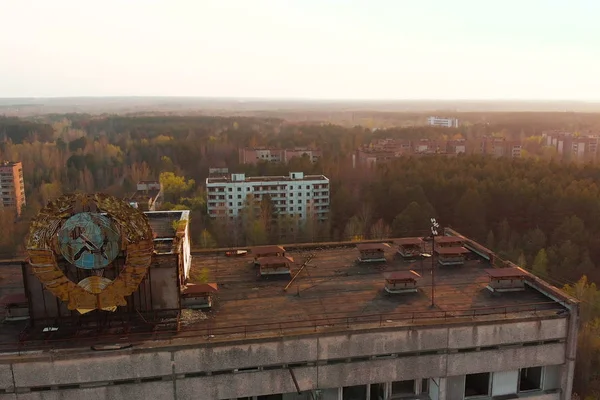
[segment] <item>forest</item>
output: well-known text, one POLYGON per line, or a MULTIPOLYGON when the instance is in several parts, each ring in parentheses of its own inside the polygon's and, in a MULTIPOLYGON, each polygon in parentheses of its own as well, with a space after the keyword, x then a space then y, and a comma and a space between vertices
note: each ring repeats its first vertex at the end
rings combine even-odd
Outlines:
MULTIPOLYGON (((496 251, 499 255, 522 266, 586 299, 585 340, 585 364, 577 364, 587 382, 600 380, 590 372, 600 366, 600 345, 595 338, 600 331, 600 297, 594 283, 600 280, 600 163, 573 164, 542 156, 511 160, 480 156, 400 158, 373 168, 352 168, 351 155, 359 146, 380 137, 411 138, 419 137, 436 138, 451 135, 470 137, 492 134, 537 141, 545 129, 592 129, 600 126, 600 114, 543 113, 472 114, 467 117, 473 122, 457 129, 410 127, 373 130, 363 126, 345 127, 328 123, 294 123, 275 118, 187 116, 51 115, 29 119, 0 118, 0 159, 23 162, 27 206, 17 224, 10 210, 0 208, 0 256, 11 257, 21 253, 28 222, 45 203, 61 194, 76 191, 100 191, 122 197, 132 193, 139 180, 160 179, 165 191, 165 209, 187 208, 192 210, 192 242, 195 247, 240 246, 266 243, 304 242, 427 235, 430 216, 496 251), (299 230, 280 236, 289 222, 274 214, 267 199, 260 204, 259 212, 246 212, 241 218, 239 234, 232 235, 229 226, 207 218, 204 183, 210 167, 228 167, 231 172, 243 172, 249 175, 286 175, 291 171, 325 175, 330 179, 331 213, 327 222, 307 221, 299 230), (238 148, 247 146, 295 147, 305 146, 323 149, 323 158, 315 164, 306 159, 294 159, 287 165, 262 163, 254 166, 238 164, 238 148)), ((588 390, 600 390, 599 382, 588 390)))

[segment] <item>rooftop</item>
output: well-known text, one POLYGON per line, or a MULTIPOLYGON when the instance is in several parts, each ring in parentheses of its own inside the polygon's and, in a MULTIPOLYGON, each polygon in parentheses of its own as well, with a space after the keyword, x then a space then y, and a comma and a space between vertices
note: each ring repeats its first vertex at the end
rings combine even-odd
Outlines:
MULTIPOLYGON (((385 247, 387 262, 376 265, 363 265, 356 263, 357 250, 354 245, 339 245, 323 249, 285 251, 296 261, 290 266, 293 277, 309 257, 314 256, 285 291, 290 276, 262 278, 257 276, 258 268, 254 265, 253 257, 226 257, 224 252, 200 252, 193 255, 191 277, 191 283, 196 283, 193 278, 201 275, 218 284, 218 292, 213 292, 213 309, 187 321, 182 321, 180 332, 170 332, 164 344, 155 343, 153 334, 126 334, 95 338, 80 336, 75 340, 62 339, 58 332, 53 333, 55 342, 46 340, 43 345, 50 343, 55 347, 70 347, 94 340, 98 343, 119 340, 139 343, 137 347, 195 343, 205 341, 242 340, 254 337, 266 337, 326 331, 390 327, 436 322, 442 324, 454 321, 472 324, 475 319, 538 318, 546 313, 553 315, 564 309, 559 301, 564 301, 556 289, 525 272, 526 280, 532 282, 523 291, 497 295, 486 289, 490 279, 488 263, 477 260, 466 261, 463 266, 446 268, 435 263, 435 307, 431 308, 432 300, 431 259, 424 262, 406 262, 395 256, 396 248, 385 247), (399 296, 388 296, 384 289, 386 276, 416 277, 411 270, 420 275, 418 292, 399 296)), ((0 350, 15 342, 22 327, 12 326, 0 333, 0 350)), ((425 250, 430 251, 431 244, 427 243, 425 250)))
POLYGON ((410 245, 422 245, 424 241, 421 237, 410 237, 406 238, 402 238, 396 239, 394 240, 394 244, 401 246, 410 245))
POLYGON ((315 256, 306 267, 307 271, 301 272, 287 291, 283 290, 289 279, 276 278, 272 279, 257 278, 257 271, 250 258, 230 258, 223 255, 194 255, 192 271, 207 268, 212 281, 219 282, 219 292, 213 312, 208 314, 210 323, 217 336, 218 329, 244 331, 261 324, 265 330, 269 325, 287 324, 300 323, 308 321, 329 321, 330 325, 340 320, 359 318, 381 315, 383 319, 410 318, 413 314, 432 317, 471 315, 475 313, 490 314, 496 313, 562 309, 561 305, 539 291, 528 286, 525 291, 497 296, 485 289, 489 282, 488 263, 478 261, 466 261, 464 266, 448 268, 436 265, 435 282, 435 309, 431 310, 431 261, 410 263, 394 257, 395 248, 385 248, 387 262, 379 265, 362 265, 355 263, 357 252, 355 246, 311 251, 287 251, 295 260, 292 270, 293 277, 311 253, 315 256), (411 270, 420 275, 419 292, 399 298, 386 296, 384 289, 387 274, 415 277, 411 270))
POLYGON ((152 211, 144 212, 148 219, 155 238, 156 239, 174 238, 176 236, 175 227, 176 221, 185 220, 189 220, 189 211, 185 210, 180 211, 152 211))
POLYGON ((323 175, 303 175, 303 178, 292 178, 289 176, 267 176, 251 177, 247 177, 242 181, 235 181, 231 179, 231 176, 217 177, 211 177, 207 178, 207 183, 220 183, 243 182, 266 182, 289 181, 312 181, 316 180, 323 181, 329 181, 329 179, 323 175))

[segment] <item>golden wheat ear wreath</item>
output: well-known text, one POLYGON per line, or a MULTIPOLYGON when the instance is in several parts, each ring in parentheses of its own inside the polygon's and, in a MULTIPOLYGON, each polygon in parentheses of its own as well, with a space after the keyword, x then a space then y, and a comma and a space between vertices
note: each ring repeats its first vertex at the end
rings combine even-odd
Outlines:
MULTIPOLYGON (((32 222, 27 241, 27 249, 33 274, 41 281, 45 288, 66 304, 69 310, 77 310, 81 313, 97 310, 115 311, 118 306, 126 306, 125 297, 131 295, 138 287, 146 275, 150 266, 154 249, 152 231, 147 218, 141 211, 114 197, 102 194, 71 194, 56 199, 43 208, 32 222), (81 213, 88 213, 95 219, 110 220, 113 229, 120 237, 120 241, 117 245, 126 255, 125 265, 114 280, 92 275, 78 283, 72 282, 58 266, 57 255, 66 254, 58 234, 70 218, 81 213)), ((97 251, 98 241, 93 239, 89 241, 83 236, 86 249, 88 245, 97 251)), ((93 270, 95 267, 91 265, 85 266, 77 265, 77 267, 93 270)), ((64 257, 72 263, 73 254, 64 257)), ((102 268, 107 262, 103 262, 98 268, 102 268)))

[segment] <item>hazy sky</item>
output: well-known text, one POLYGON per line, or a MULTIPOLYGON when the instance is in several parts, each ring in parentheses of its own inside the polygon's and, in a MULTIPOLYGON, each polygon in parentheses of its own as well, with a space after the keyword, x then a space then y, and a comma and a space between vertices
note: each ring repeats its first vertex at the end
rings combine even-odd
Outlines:
POLYGON ((35 0, 0 0, 0 97, 47 96, 189 96, 369 99, 454 99, 458 98, 563 99, 600 100, 600 0, 354 0, 190 0, 105 0, 99 1, 35 0))

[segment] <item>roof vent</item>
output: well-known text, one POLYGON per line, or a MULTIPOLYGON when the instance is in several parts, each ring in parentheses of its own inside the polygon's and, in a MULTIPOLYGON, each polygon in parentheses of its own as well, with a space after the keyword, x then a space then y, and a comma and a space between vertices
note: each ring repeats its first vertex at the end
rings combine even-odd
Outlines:
POLYGON ((391 247, 386 243, 362 243, 357 245, 360 255, 357 261, 362 263, 365 262, 386 262, 385 253, 385 249, 391 247))
POLYGON ((418 291, 417 286, 417 280, 422 277, 412 269, 408 271, 397 271, 389 273, 384 275, 385 281, 385 291, 392 294, 407 293, 414 293, 418 291))
POLYGON ((492 292, 508 292, 521 291, 525 290, 525 281, 527 273, 521 269, 516 267, 511 268, 501 268, 487 269, 486 271, 490 278, 490 282, 486 288, 492 292))

